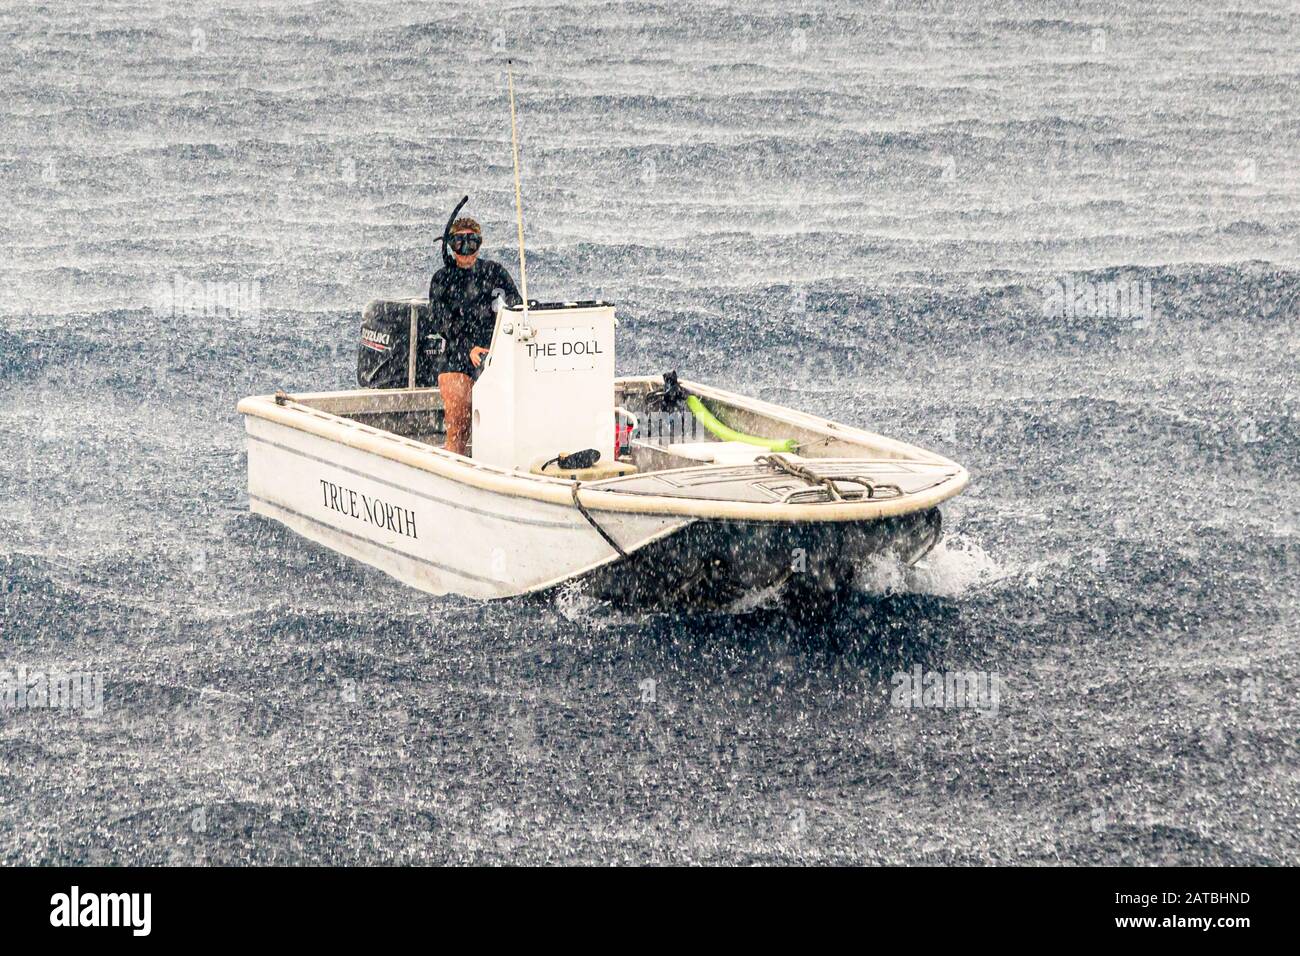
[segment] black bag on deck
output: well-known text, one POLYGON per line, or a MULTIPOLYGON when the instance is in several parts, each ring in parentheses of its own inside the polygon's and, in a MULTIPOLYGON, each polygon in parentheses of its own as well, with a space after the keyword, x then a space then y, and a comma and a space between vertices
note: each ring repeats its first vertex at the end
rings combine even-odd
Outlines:
POLYGON ((427 298, 402 300, 374 300, 366 306, 363 313, 357 363, 357 382, 363 388, 403 388, 408 386, 409 340, 412 307, 416 312, 420 344, 417 350, 416 386, 426 387, 435 385, 445 351, 445 340, 438 329, 432 328, 430 307, 427 298))

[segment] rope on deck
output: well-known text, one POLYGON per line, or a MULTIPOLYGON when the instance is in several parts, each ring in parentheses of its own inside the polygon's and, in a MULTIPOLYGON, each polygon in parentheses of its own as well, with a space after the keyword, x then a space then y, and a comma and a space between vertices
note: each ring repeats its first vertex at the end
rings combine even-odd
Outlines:
POLYGON ((865 498, 874 499, 877 492, 889 489, 894 492, 893 497, 901 497, 903 493, 901 487, 895 484, 877 484, 862 476, 840 476, 836 478, 819 475, 807 468, 779 454, 770 454, 755 458, 756 463, 769 465, 816 486, 824 487, 830 501, 841 502, 847 499, 836 485, 836 481, 861 485, 865 490, 865 498))

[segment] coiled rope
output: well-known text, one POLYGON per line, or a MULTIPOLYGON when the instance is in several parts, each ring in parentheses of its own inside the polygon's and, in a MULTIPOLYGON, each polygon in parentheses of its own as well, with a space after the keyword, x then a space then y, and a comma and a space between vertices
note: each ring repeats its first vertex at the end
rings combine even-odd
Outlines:
POLYGON ((839 502, 846 500, 844 495, 836 485, 837 481, 861 485, 865 490, 864 498, 875 499, 877 492, 887 490, 893 490, 893 497, 901 497, 903 493, 901 487, 895 484, 876 483, 862 476, 840 476, 836 478, 819 475, 809 469, 778 454, 771 454, 757 457, 756 462, 774 467, 792 476, 797 477, 812 485, 821 486, 827 493, 829 500, 839 502))

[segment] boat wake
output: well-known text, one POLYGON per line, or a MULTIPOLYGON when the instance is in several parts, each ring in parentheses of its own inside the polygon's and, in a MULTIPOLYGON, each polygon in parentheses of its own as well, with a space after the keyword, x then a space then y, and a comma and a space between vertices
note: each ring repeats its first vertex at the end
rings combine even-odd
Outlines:
POLYGON ((599 622, 604 614, 610 610, 609 603, 589 592, 586 581, 577 580, 567 582, 553 591, 552 600, 555 611, 569 623, 584 623, 599 622))
POLYGON ((858 568, 854 586, 860 593, 876 596, 899 594, 920 594, 950 598, 962 596, 970 592, 994 587, 1014 577, 1021 569, 1011 565, 1001 564, 973 539, 960 534, 945 536, 926 557, 914 565, 908 566, 890 551, 874 556, 858 568))

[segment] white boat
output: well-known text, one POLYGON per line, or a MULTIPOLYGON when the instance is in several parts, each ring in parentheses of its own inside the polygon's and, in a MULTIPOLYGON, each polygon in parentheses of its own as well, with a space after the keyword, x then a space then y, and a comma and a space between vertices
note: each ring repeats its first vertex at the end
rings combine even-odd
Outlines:
POLYGON ((876 434, 674 376, 614 377, 614 309, 603 302, 499 308, 489 364, 474 387, 472 447, 467 457, 443 449, 442 402, 437 388, 395 388, 249 397, 238 403, 247 427, 250 510, 426 592, 490 599, 537 593, 580 580, 594 595, 631 603, 722 603, 747 590, 781 586, 829 593, 845 586, 866 559, 889 551, 905 564, 917 561, 942 535, 938 506, 968 484, 967 470, 941 455, 876 434), (587 449, 596 461, 585 467, 552 459, 587 449), (616 448, 616 419, 636 428, 616 448))

